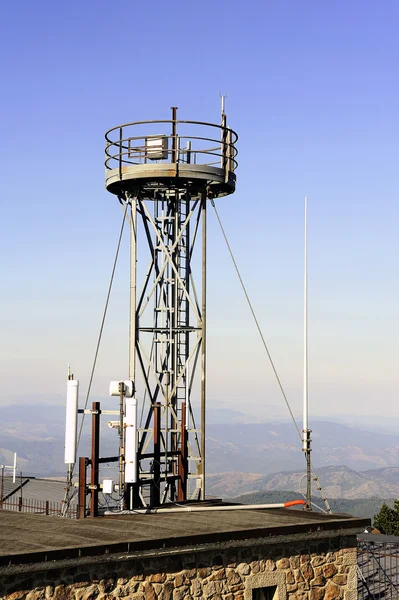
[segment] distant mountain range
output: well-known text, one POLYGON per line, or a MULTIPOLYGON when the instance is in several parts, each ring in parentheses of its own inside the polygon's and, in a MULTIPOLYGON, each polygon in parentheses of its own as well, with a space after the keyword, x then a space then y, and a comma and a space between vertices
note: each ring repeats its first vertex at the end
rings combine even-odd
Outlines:
MULTIPOLYGON (((352 499, 377 497, 378 498, 392 498, 399 497, 399 467, 392 467, 358 472, 345 466, 331 466, 317 469, 317 473, 323 489, 323 493, 329 498, 343 498, 352 499)), ((304 470, 299 471, 281 472, 264 476, 258 473, 231 472, 207 475, 207 493, 217 496, 226 497, 236 497, 244 494, 270 491, 289 490, 299 492, 305 488, 304 481, 304 470)), ((313 481, 314 497, 321 496, 317 491, 317 484, 313 481)))
MULTIPOLYGON (((301 479, 304 473, 305 463, 298 434, 290 421, 270 421, 263 423, 244 422, 248 417, 239 411, 217 407, 208 411, 207 442, 207 493, 225 497, 256 491, 289 489, 299 491, 301 479)), ((311 423, 313 444, 312 458, 325 492, 331 498, 350 498, 371 497, 388 498, 399 497, 399 435, 381 430, 376 431, 329 421, 321 420, 311 423)), ((66 474, 63 460, 65 407, 58 405, 11 404, 0 408, 0 463, 12 465, 12 455, 15 450, 18 454, 18 469, 27 475, 58 476, 66 474)), ((107 427, 108 418, 103 418, 101 433, 101 452, 103 456, 111 456, 117 453, 118 441, 115 431, 107 427)), ((79 451, 79 455, 88 455, 90 446, 89 433, 91 421, 87 417, 79 451)), ((110 408, 104 401, 103 407, 110 408)))
MULTIPOLYGON (((275 472, 302 469, 304 465, 304 459, 298 434, 291 422, 269 422, 254 424, 210 424, 207 428, 208 447, 207 464, 207 473, 225 472, 231 470, 250 473, 259 473, 265 475, 275 472)), ((315 466, 335 466, 344 465, 359 472, 368 469, 399 466, 399 435, 350 426, 328 421, 312 422, 312 457, 315 466)))

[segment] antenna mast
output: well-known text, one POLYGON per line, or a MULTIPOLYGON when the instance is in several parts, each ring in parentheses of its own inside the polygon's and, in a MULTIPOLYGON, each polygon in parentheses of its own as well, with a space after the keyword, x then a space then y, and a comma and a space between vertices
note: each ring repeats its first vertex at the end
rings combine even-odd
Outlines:
POLYGON ((304 200, 304 346, 303 401, 303 452, 305 453, 307 469, 306 474, 307 485, 306 488, 306 510, 312 510, 311 505, 311 442, 308 418, 309 403, 308 392, 308 283, 307 260, 307 196, 304 200))

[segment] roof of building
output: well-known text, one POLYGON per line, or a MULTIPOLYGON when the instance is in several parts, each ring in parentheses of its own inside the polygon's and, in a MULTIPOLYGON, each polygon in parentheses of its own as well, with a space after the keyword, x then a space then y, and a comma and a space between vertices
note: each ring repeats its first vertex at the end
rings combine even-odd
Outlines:
POLYGON ((359 540, 362 542, 376 544, 392 544, 399 545, 399 536, 380 534, 366 533, 366 532, 358 535, 359 540))
POLYGON ((344 534, 353 534, 363 530, 371 521, 344 515, 331 515, 287 509, 249 510, 194 512, 124 515, 74 520, 5 511, 0 511, 0 566, 94 556, 114 553, 143 551, 168 548, 187 547, 195 548, 199 545, 262 538, 268 538, 271 543, 282 536, 286 539, 300 534, 308 539, 344 534))

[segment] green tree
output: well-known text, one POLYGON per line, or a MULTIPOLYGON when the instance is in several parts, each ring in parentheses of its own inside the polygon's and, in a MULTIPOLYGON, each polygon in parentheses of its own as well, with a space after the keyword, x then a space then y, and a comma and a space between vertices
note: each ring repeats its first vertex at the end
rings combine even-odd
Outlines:
POLYGON ((399 536, 399 500, 394 500, 394 508, 391 508, 385 503, 382 504, 380 512, 374 516, 374 527, 375 527, 385 534, 399 536))

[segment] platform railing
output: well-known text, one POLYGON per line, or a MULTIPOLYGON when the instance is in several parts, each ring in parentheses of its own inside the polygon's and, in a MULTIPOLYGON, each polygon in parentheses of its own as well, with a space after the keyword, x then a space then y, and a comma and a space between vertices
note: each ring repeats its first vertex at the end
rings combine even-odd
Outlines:
MULTIPOLYGON (((23 498, 25 497, 16 497, 14 498, 9 498, 3 501, 0 506, 0 510, 9 511, 14 511, 32 514, 52 516, 61 516, 63 513, 63 506, 62 502, 50 501, 46 500, 23 498)), ((77 517, 77 507, 75 503, 69 507, 65 515, 69 518, 76 519, 77 517)))
POLYGON ((144 121, 125 124, 111 129, 106 134, 105 164, 106 170, 119 169, 121 174, 123 166, 163 163, 189 165, 202 165, 218 167, 228 172, 234 172, 238 165, 236 158, 238 153, 235 145, 239 137, 231 128, 205 122, 187 121, 159 120, 161 121, 144 121), (147 130, 145 134, 136 135, 138 128, 143 127, 147 130), (185 131, 180 134, 178 129, 195 129, 192 134, 185 131), (156 133, 150 133, 147 129, 157 127, 156 133), (168 124, 173 132, 165 131, 168 124), (212 137, 211 132, 217 133, 218 137, 212 137))

